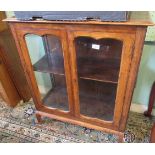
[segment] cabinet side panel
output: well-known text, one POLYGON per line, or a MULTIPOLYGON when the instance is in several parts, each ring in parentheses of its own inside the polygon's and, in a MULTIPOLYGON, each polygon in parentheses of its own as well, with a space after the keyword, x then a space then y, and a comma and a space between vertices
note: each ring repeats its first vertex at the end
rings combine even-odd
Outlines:
POLYGON ((136 33, 135 42, 135 46, 133 52, 133 56, 132 60, 131 65, 129 76, 128 82, 127 84, 125 97, 123 109, 120 123, 120 130, 123 131, 125 130, 127 120, 129 111, 130 109, 131 101, 135 85, 137 77, 138 70, 141 58, 143 47, 146 31, 146 27, 138 27, 136 33))

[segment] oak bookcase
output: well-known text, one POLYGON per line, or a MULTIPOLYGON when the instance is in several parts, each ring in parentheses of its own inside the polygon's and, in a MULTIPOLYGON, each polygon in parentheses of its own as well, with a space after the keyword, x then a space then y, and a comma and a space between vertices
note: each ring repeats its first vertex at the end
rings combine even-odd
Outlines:
POLYGON ((41 116, 46 116, 55 119, 110 133, 118 135, 120 142, 123 138, 123 133, 125 129, 129 111, 139 65, 147 27, 154 24, 147 20, 129 18, 129 22, 111 22, 89 21, 81 21, 77 22, 71 21, 47 21, 43 20, 29 21, 20 21, 14 18, 11 19, 6 19, 10 26, 18 49, 18 51, 28 83, 30 87, 34 102, 37 109, 36 114, 38 121, 41 121, 41 116), (45 52, 41 52, 40 42, 35 43, 36 50, 33 52, 31 47, 27 45, 29 38, 33 36, 33 35, 38 36, 42 43, 45 52), (38 74, 44 78, 44 91, 39 85, 38 74))

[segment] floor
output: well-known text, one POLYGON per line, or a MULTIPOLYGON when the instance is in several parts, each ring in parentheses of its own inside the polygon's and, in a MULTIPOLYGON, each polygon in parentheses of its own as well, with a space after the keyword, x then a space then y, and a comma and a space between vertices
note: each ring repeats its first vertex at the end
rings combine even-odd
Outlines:
MULTIPOLYGON (((44 118, 44 124, 38 124, 34 114, 35 113, 35 109, 34 105, 32 101, 25 103, 20 103, 17 107, 13 109, 8 107, 5 102, 0 99, 0 142, 3 143, 60 143, 115 143, 118 141, 118 137, 114 135, 105 133, 98 131, 74 125, 68 123, 64 123, 59 121, 46 118, 44 118)), ((150 134, 151 128, 153 124, 153 121, 155 121, 155 117, 150 119, 145 117, 141 114, 130 112, 126 130, 124 134, 124 143, 148 143, 150 138, 150 134)))

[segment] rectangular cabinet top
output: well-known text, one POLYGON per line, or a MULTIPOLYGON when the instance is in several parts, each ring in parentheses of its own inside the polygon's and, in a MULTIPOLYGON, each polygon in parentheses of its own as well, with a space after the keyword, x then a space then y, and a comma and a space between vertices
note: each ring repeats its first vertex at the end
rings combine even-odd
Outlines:
POLYGON ((113 22, 93 21, 90 20, 86 21, 58 21, 54 20, 54 21, 45 20, 39 19, 41 20, 19 20, 15 18, 8 18, 2 21, 12 22, 25 23, 44 23, 51 24, 49 23, 54 24, 74 24, 89 25, 89 24, 94 25, 123 25, 144 26, 151 26, 155 25, 151 20, 148 12, 144 11, 136 11, 134 12, 130 12, 129 16, 129 20, 128 21, 118 22, 113 22))

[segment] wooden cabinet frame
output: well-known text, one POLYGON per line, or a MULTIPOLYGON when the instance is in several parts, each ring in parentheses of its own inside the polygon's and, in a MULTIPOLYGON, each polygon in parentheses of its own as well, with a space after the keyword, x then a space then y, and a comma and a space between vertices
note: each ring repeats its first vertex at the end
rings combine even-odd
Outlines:
POLYGON ((41 21, 33 21, 25 22, 14 20, 16 21, 9 21, 8 19, 15 40, 26 77, 29 84, 37 111, 36 114, 38 121, 41 121, 41 116, 45 116, 67 122, 106 132, 115 134, 119 136, 119 140, 122 141, 126 123, 130 107, 132 96, 137 74, 139 64, 145 36, 146 30, 148 23, 141 26, 137 25, 133 25, 127 24, 125 25, 121 24, 119 25, 114 23, 110 25, 105 24, 101 24, 89 23, 82 22, 78 24, 73 22, 63 22, 41 21), (96 39, 105 38, 109 38, 119 40, 123 42, 123 47, 122 52, 120 69, 119 76, 114 114, 114 119, 112 122, 106 121, 102 121, 96 118, 91 118, 80 114, 79 105, 79 95, 77 74, 76 53, 75 48, 74 39, 79 36, 86 36, 91 37, 96 39), (24 37, 27 34, 35 34, 41 36, 47 34, 51 34, 59 37, 62 43, 66 81, 68 94, 69 106, 69 112, 59 111, 61 110, 49 108, 41 104, 41 100, 39 92, 34 75, 33 70, 28 51, 24 37))

